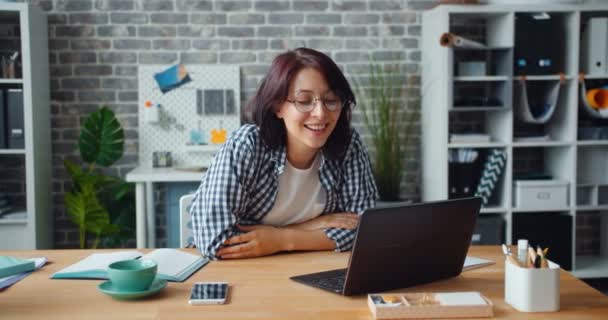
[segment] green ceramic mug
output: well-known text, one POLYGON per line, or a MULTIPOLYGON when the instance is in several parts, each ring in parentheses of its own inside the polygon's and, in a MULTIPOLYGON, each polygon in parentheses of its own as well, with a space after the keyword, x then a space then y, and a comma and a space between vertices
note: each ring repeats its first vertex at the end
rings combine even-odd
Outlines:
POLYGON ((114 262, 108 266, 107 272, 113 288, 119 291, 143 291, 148 289, 152 283, 157 273, 157 264, 155 261, 144 259, 133 259, 114 262))

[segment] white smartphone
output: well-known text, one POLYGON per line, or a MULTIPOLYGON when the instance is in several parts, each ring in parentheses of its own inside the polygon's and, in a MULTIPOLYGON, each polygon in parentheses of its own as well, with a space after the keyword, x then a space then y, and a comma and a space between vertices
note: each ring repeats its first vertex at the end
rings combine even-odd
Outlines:
POLYGON ((228 290, 229 286, 227 282, 196 282, 192 288, 191 295, 189 300, 189 304, 194 305, 217 304, 225 304, 228 294, 228 290))

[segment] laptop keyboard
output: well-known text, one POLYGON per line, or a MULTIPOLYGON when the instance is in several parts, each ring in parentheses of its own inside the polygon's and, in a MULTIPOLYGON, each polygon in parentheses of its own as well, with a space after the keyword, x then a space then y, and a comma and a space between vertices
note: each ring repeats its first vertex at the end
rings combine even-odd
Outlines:
POLYGON ((344 287, 345 281, 345 277, 344 275, 341 275, 337 276, 328 278, 312 279, 311 282, 316 285, 320 287, 324 288, 340 293, 342 292, 344 287))

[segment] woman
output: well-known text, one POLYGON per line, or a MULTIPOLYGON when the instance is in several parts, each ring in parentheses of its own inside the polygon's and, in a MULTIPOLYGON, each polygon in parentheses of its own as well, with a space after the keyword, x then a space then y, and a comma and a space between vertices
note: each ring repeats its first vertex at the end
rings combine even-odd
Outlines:
POLYGON ((193 200, 191 211, 195 243, 204 255, 210 258, 229 259, 262 256, 282 251, 305 250, 349 250, 352 246, 359 214, 366 209, 374 206, 377 192, 368 155, 358 134, 350 126, 351 108, 355 103, 355 97, 342 72, 327 55, 311 49, 299 48, 277 56, 255 95, 248 103, 247 108, 253 112, 254 124, 247 124, 235 131, 215 156, 193 200))

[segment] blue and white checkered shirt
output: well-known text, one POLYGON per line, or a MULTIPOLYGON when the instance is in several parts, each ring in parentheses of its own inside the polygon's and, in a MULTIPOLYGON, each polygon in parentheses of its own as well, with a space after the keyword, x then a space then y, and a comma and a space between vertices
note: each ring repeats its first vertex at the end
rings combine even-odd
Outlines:
MULTIPOLYGON (((241 233, 236 224, 246 225, 261 224, 263 219, 271 210, 277 197, 279 176, 283 171, 286 161, 286 147, 271 151, 263 142, 258 127, 252 124, 246 124, 234 132, 214 157, 211 166, 205 174, 193 200, 190 210, 192 221, 195 243, 205 257, 215 258, 216 253, 226 239, 241 233)), ((353 129, 349 145, 343 159, 339 161, 322 157, 319 173, 320 182, 326 193, 326 204, 322 214, 341 212, 361 213, 366 209, 374 206, 377 195, 377 191, 368 154, 357 132, 353 129)), ((327 237, 335 241, 337 251, 350 250, 355 236, 355 230, 330 228, 325 230, 327 237)))

